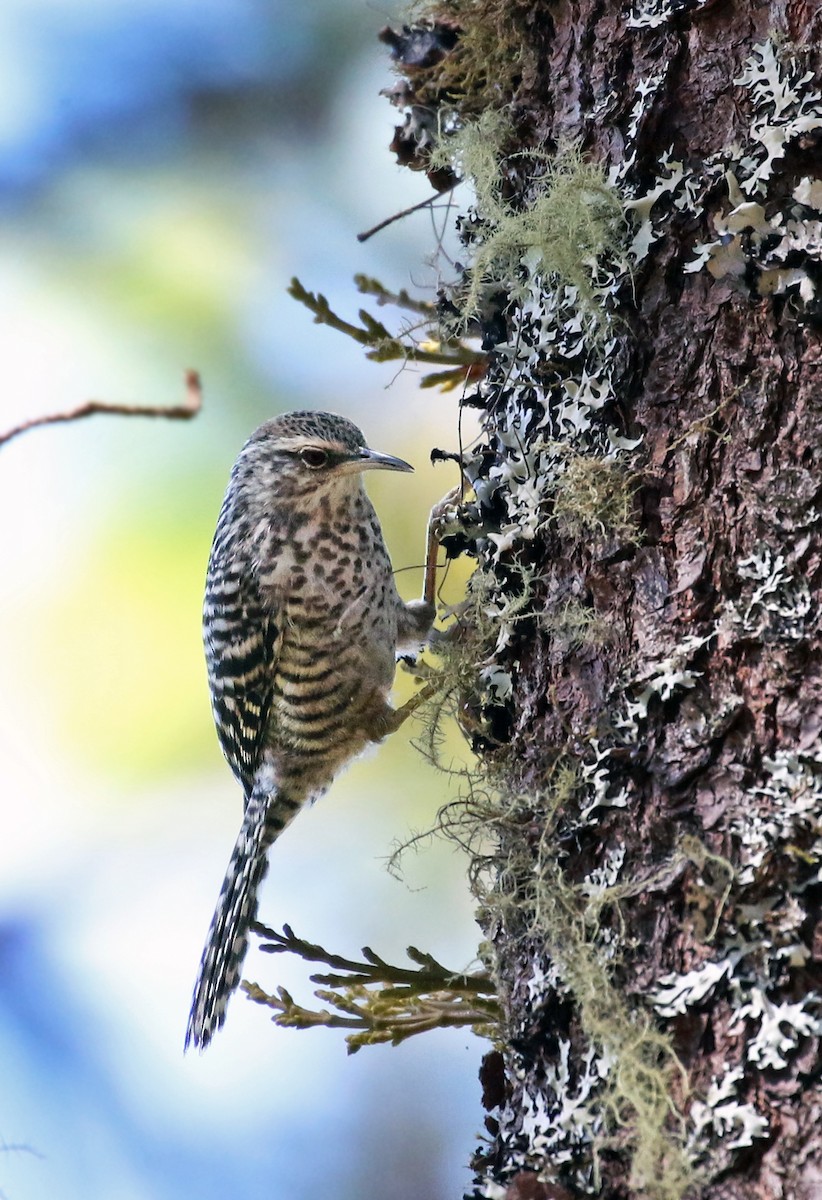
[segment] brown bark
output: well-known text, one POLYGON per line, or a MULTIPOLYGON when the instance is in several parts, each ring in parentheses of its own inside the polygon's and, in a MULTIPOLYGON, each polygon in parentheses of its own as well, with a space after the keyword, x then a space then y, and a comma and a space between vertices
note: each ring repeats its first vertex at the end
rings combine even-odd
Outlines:
MULTIPOLYGON (((503 34, 499 4, 448 4, 449 22, 474 35, 480 20, 520 45, 519 67, 506 82, 516 133, 499 168, 513 209, 528 210, 543 184, 515 153, 575 141, 610 174, 632 221, 629 239, 652 226, 656 240, 602 263, 596 299, 608 321, 577 343, 562 330, 572 309, 549 299, 567 283, 546 268, 540 276, 548 318, 537 327, 522 307, 521 270, 485 298, 482 327, 491 363, 485 382, 466 401, 483 410, 485 443, 465 463, 477 492, 451 545, 475 553, 496 614, 517 597, 517 619, 483 630, 482 672, 462 708, 499 797, 488 818, 497 841, 497 881, 484 896, 484 918, 507 1015, 504 1054, 489 1056, 483 1080, 493 1138, 477 1159, 477 1197, 802 1199, 822 1196, 820 1055, 822 799, 822 516, 819 512, 822 447, 822 64, 820 8, 798 0, 649 3, 633 11, 597 0, 506 5, 503 34), (581 461, 618 465, 634 494, 636 533, 583 511, 575 525, 568 467, 581 461), (583 432, 569 424, 569 382, 579 389, 587 378, 607 385, 605 407, 588 406, 583 432), (528 472, 536 473, 538 521, 517 533, 528 472), (568 604, 594 621, 587 637, 567 631, 568 604), (510 695, 486 685, 493 670, 512 681, 510 695), (526 363, 512 367, 512 347, 534 344, 526 363), (632 453, 617 446, 609 430, 640 442, 632 453)), ((448 108, 470 124, 489 100, 449 86, 440 66, 410 70, 405 99, 448 108)))

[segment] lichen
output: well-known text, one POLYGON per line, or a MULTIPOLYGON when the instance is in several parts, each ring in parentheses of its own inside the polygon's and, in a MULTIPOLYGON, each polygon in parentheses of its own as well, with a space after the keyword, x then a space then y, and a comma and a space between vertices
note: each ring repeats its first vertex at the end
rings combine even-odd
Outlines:
POLYGON ((552 513, 563 535, 576 539, 594 537, 622 542, 639 540, 639 532, 634 500, 638 477, 622 458, 614 455, 596 456, 581 454, 567 454, 564 470, 558 470, 554 484, 552 513))
POLYGON ((804 72, 787 51, 779 55, 771 38, 755 46, 740 76, 734 82, 748 101, 752 113, 749 138, 744 146, 730 148, 715 156, 707 166, 706 177, 723 165, 731 208, 713 217, 717 238, 696 245, 695 256, 684 268, 688 273, 707 269, 714 278, 724 280, 754 297, 787 296, 796 318, 818 320, 822 312, 822 181, 804 175, 792 191, 790 204, 783 201, 778 170, 787 150, 802 137, 822 127, 822 95, 811 83, 813 72, 804 72))
POLYGON ((801 1039, 822 1034, 822 1020, 820 1016, 820 997, 815 993, 809 993, 796 1003, 785 1002, 773 1003, 762 988, 755 987, 750 990, 747 1002, 736 1010, 737 1023, 747 1020, 759 1023, 756 1031, 747 1041, 745 1055, 748 1062, 777 1071, 784 1069, 789 1065, 789 1059, 798 1049, 801 1039), (816 1015, 812 1015, 808 1008, 816 1009, 816 1015))
POLYGON ((597 325, 603 316, 599 297, 608 277, 600 278, 602 260, 621 252, 626 236, 625 216, 618 193, 610 186, 601 168, 584 158, 576 147, 567 145, 549 156, 538 148, 507 155, 506 148, 514 142, 514 129, 506 112, 486 111, 473 122, 464 119, 441 135, 431 157, 433 169, 450 168, 456 176, 471 182, 476 202, 456 223, 472 253, 466 288, 453 289, 452 300, 456 306, 456 323, 461 329, 485 312, 490 295, 502 288, 515 300, 524 300, 530 280, 537 276, 552 280, 553 286, 571 289, 588 322, 597 325))
POLYGON ((767 1119, 757 1112, 753 1104, 739 1100, 738 1091, 743 1082, 745 1072, 740 1068, 726 1065, 722 1076, 711 1081, 704 1100, 695 1100, 691 1107, 692 1128, 689 1140, 689 1145, 696 1160, 705 1159, 709 1146, 721 1143, 729 1151, 751 1146, 756 1138, 766 1138, 770 1130, 767 1119))
POLYGON ((529 76, 536 68, 536 49, 528 18, 531 6, 528 0, 414 0, 409 15, 413 27, 454 29, 457 35, 452 52, 424 70, 423 82, 417 84, 415 98, 418 104, 440 105, 452 104, 465 119, 509 104, 524 76, 529 76))
POLYGON ((708 5, 713 0, 639 0, 633 7, 628 23, 629 27, 634 29, 649 28, 656 28, 669 23, 676 17, 688 13, 692 13, 708 5))

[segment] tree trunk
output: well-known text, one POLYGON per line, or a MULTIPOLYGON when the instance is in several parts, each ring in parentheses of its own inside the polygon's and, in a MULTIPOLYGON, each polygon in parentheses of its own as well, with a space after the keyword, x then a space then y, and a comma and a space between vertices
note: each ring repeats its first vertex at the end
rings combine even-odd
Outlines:
POLYGON ((483 1079, 490 1140, 476 1156, 476 1198, 558 1200, 594 1195, 614 1199, 808 1200, 822 1196, 821 1066, 822 658, 820 653, 822 393, 822 15, 801 0, 639 0, 633 10, 600 0, 441 0, 413 30, 386 35, 405 81, 394 92, 407 117, 393 145, 442 188, 457 175, 472 175, 478 201, 460 219, 466 266, 440 306, 453 329, 481 333, 488 358, 484 379, 467 385, 463 402, 482 411, 483 443, 462 456, 472 489, 444 537, 449 551, 475 554, 479 565, 450 664, 460 688, 460 717, 479 754, 479 773, 443 823, 470 846, 486 935, 506 1015, 501 1048, 486 1056, 483 1079))

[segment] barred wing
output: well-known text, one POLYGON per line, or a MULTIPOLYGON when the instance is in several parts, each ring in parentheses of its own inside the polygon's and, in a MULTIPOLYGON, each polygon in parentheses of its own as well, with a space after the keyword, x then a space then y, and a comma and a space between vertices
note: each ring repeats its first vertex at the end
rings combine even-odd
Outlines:
POLYGON ((279 614, 262 601, 255 575, 231 563, 224 563, 220 571, 213 552, 209 569, 204 607, 203 628, 213 715, 222 749, 235 775, 241 783, 247 800, 251 793, 271 709, 274 666, 281 638, 279 614))

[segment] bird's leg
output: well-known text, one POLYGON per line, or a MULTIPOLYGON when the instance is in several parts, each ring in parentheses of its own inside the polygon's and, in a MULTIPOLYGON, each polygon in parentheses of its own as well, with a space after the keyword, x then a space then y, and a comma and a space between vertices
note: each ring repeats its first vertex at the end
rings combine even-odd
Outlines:
POLYGON ((400 651, 408 650, 414 653, 432 634, 432 626, 436 615, 437 563, 439 543, 443 529, 453 515, 453 511, 463 492, 463 484, 453 487, 437 504, 432 507, 427 526, 423 593, 422 598, 404 603, 399 616, 397 645, 400 651))
POLYGON ((435 605, 439 544, 442 534, 442 528, 446 521, 447 516, 464 494, 464 484, 461 482, 447 492, 443 498, 432 507, 428 520, 427 533, 423 601, 429 605, 435 605))
POLYGON ((442 689, 442 682, 438 675, 426 683, 408 700, 395 710, 388 702, 384 702, 380 710, 375 713, 369 731, 370 740, 377 741, 396 731, 423 704, 442 689))
MULTIPOLYGON (((423 598, 405 604, 399 639, 401 644, 410 641, 409 634, 416 635, 417 642, 426 638, 433 639, 435 633, 431 627, 436 614, 437 562, 440 539, 466 489, 462 481, 447 492, 443 498, 432 507, 427 524, 423 598)), ((439 672, 434 672, 425 684, 407 701, 396 710, 385 701, 375 714, 370 730, 372 740, 378 740, 397 730, 417 709, 443 687, 439 672)))

